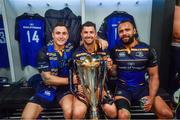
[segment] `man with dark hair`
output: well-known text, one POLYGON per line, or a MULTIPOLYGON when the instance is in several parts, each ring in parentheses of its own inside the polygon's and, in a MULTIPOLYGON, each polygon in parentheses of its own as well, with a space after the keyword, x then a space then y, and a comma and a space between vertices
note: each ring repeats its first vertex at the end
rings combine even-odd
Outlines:
POLYGON ((118 78, 115 91, 115 103, 118 110, 118 118, 121 119, 130 119, 130 106, 132 103, 137 101, 141 103, 143 110, 146 111, 154 110, 156 114, 159 118, 172 118, 173 114, 171 110, 165 102, 160 96, 157 96, 157 92, 159 87, 159 80, 158 71, 157 56, 155 50, 144 43, 139 41, 137 34, 138 34, 136 29, 134 25, 131 20, 124 20, 119 23, 118 28, 118 34, 122 41, 123 45, 118 45, 112 52, 112 58, 114 61, 115 65, 113 65, 114 71, 117 71, 117 78, 118 78))
MULTIPOLYGON (((107 67, 110 68, 111 68, 112 61, 107 53, 107 51, 101 49, 98 43, 96 29, 96 25, 94 23, 87 21, 89 22, 84 23, 81 28, 81 36, 83 43, 75 52, 74 55, 73 54, 75 60, 81 60, 86 58, 87 56, 92 57, 93 55, 97 55, 98 57, 103 58, 105 55, 107 58, 107 67)), ((114 103, 113 102, 109 103, 105 102, 107 100, 104 100, 103 105, 103 109, 106 114, 109 118, 115 118, 116 116, 116 108, 114 103)), ((79 99, 83 99, 84 103, 84 110, 85 110, 84 114, 86 113, 88 104, 89 104, 83 92, 82 91, 81 85, 79 83, 77 91, 78 94, 81 94, 81 98, 77 98, 79 99)), ((106 96, 107 94, 104 90, 103 92, 103 96, 106 96)), ((76 109, 75 111, 77 111, 76 109)))
POLYGON ((81 113, 83 112, 80 104, 78 104, 79 100, 78 99, 74 101, 74 97, 69 87, 69 79, 68 81, 69 71, 68 60, 72 58, 72 54, 74 51, 74 45, 68 40, 69 36, 68 28, 62 23, 57 23, 54 27, 52 32, 52 36, 53 40, 49 41, 49 42, 45 48, 44 48, 39 52, 37 60, 38 68, 42 78, 42 80, 39 84, 39 87, 37 91, 34 96, 30 98, 30 100, 25 107, 22 114, 22 119, 36 119, 42 111, 53 103, 55 99, 56 98, 64 113, 64 118, 67 119, 71 119, 73 115, 74 110, 78 110, 79 114, 76 113, 76 115, 81 117, 81 113))

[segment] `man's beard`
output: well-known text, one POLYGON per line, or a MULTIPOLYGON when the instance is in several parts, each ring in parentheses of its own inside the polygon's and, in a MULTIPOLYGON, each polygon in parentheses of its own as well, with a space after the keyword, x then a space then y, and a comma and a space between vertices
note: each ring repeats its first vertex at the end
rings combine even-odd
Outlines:
POLYGON ((133 36, 129 37, 129 40, 127 41, 123 41, 122 39, 123 44, 127 45, 131 45, 129 44, 133 43, 135 36, 134 34, 133 36))

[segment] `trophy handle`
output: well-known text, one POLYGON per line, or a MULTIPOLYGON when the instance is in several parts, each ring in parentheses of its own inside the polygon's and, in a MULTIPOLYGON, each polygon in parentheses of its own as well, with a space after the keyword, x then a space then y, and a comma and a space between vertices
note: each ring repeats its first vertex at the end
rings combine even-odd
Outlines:
POLYGON ((75 61, 71 59, 71 60, 68 61, 69 70, 69 74, 68 78, 70 91, 73 93, 71 94, 75 94, 75 93, 73 85, 74 84, 73 81, 73 73, 76 71, 75 68, 76 70, 75 61))
POLYGON ((101 98, 98 100, 102 100, 102 99, 103 93, 102 95, 104 89, 106 91, 105 87, 107 86, 105 84, 107 83, 105 82, 106 80, 107 75, 106 77, 107 73, 107 61, 103 60, 101 62, 101 66, 103 67, 100 67, 100 72, 103 72, 103 74, 100 74, 101 76, 100 75, 101 81, 99 86, 100 90, 99 98, 101 98))
POLYGON ((73 94, 74 93, 73 88, 73 73, 72 69, 69 69, 69 80, 68 78, 70 90, 73 94))

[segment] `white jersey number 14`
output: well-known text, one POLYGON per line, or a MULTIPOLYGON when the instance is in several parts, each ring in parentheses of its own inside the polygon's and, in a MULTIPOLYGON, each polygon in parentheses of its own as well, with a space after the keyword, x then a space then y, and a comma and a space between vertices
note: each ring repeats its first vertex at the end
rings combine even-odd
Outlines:
POLYGON ((27 32, 28 41, 30 44, 31 40, 33 43, 34 40, 37 44, 39 41, 39 37, 36 30, 35 32, 34 30, 32 38, 32 40, 31 37, 29 29, 27 32))

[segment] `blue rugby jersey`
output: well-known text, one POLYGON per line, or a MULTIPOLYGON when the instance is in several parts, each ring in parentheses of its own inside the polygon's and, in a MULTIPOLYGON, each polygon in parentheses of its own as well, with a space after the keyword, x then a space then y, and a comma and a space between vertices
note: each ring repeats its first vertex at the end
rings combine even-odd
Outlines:
POLYGON ((1 55, 0 60, 0 68, 9 68, 9 63, 8 54, 6 41, 4 28, 2 15, 0 15, 0 57, 1 55))
POLYGON ((157 66, 157 55, 155 50, 151 48, 146 44, 141 42, 138 43, 138 44, 131 49, 131 53, 128 53, 127 49, 123 46, 119 46, 115 48, 112 52, 111 56, 117 66, 117 69, 118 79, 122 85, 130 86, 133 87, 137 87, 143 85, 147 82, 148 78, 148 67, 152 67, 157 66))
POLYGON ((16 18, 15 37, 17 41, 18 39, 20 46, 21 60, 22 66, 25 66, 30 65, 34 67, 37 67, 36 60, 37 54, 40 49, 45 45, 45 22, 43 17, 38 14, 32 14, 24 13, 16 18))
POLYGON ((56 76, 64 77, 68 77, 69 75, 69 68, 68 64, 69 60, 70 60, 72 59, 72 55, 74 51, 74 44, 70 43, 72 42, 67 42, 64 49, 63 54, 61 55, 56 51, 54 50, 54 46, 52 41, 50 41, 47 45, 47 47, 42 48, 38 55, 37 60, 38 68, 40 72, 45 71, 51 71, 52 74, 56 76))

